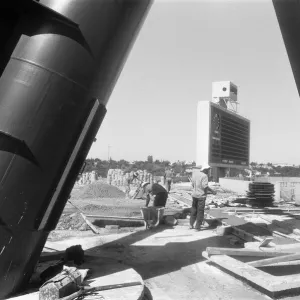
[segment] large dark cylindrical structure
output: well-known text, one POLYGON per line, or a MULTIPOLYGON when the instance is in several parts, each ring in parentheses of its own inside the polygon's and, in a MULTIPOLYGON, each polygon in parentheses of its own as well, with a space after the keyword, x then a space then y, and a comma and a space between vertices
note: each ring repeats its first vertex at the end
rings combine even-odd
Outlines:
MULTIPOLYGON (((28 282, 41 253, 49 232, 55 228, 75 181, 105 114, 107 102, 133 41, 152 1, 150 0, 40 0, 37 15, 32 14, 31 6, 19 14, 13 29, 12 40, 7 42, 10 46, 15 41, 14 50, 0 78, 0 300, 17 291, 28 282)), ((22 0, 29 4, 36 1, 22 0)))
POLYGON ((273 0, 273 3, 279 25, 287 52, 293 73, 296 84, 298 91, 299 96, 300 94, 300 2, 297 0, 273 0))

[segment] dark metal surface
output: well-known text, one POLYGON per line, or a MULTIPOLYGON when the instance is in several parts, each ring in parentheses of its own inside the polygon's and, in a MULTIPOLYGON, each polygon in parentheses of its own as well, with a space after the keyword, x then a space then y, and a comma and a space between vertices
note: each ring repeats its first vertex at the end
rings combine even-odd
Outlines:
POLYGON ((300 94, 300 2, 297 0, 273 0, 273 3, 278 21, 287 52, 292 69, 294 77, 297 87, 299 96, 300 94))
MULTIPOLYGON (((44 0, 39 3, 46 6, 41 10, 46 13, 30 19, 31 11, 29 6, 17 16, 9 32, 1 31, 5 36, 3 50, 7 54, 12 45, 16 45, 9 55, 10 59, 1 63, 4 70, 0 79, 0 243, 0 300, 19 290, 26 284, 38 260, 49 231, 55 228, 72 188, 106 112, 106 104, 131 46, 151 3, 151 0, 83 0, 44 0), (51 9, 57 12, 57 18, 51 18, 55 14, 51 9)), ((0 12, 0 24, 7 21, 0 12)), ((28 0, 23 3, 33 2, 28 0)))

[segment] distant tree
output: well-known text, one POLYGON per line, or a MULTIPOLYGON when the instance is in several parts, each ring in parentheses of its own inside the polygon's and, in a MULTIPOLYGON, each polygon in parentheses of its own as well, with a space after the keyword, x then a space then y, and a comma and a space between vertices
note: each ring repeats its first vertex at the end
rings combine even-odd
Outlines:
POLYGON ((166 167, 170 166, 170 161, 166 160, 162 160, 161 163, 166 167))
POLYGON ((94 168, 94 160, 92 159, 86 159, 85 164, 86 162, 83 172, 91 172, 94 168))

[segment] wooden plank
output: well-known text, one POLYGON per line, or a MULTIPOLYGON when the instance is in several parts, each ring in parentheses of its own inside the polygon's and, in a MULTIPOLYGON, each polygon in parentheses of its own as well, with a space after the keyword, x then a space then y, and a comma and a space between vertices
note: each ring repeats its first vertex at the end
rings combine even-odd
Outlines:
MULTIPOLYGON (((265 251, 266 250, 270 252, 273 251, 289 253, 293 253, 300 252, 300 243, 297 243, 293 244, 277 245, 270 247, 272 246, 265 247, 261 250, 265 251)), ((258 242, 249 242, 244 244, 244 249, 250 249, 254 250, 260 249, 259 247, 260 243, 258 242)))
POLYGON ((94 233, 99 234, 99 232, 95 226, 88 220, 87 219, 83 213, 80 213, 80 214, 86 223, 92 230, 94 233))
POLYGON ((128 221, 126 220, 131 221, 144 221, 144 219, 143 218, 127 217, 111 216, 94 215, 86 215, 86 217, 98 219, 109 220, 123 220, 128 221))
POLYGON ((295 253, 297 254, 292 254, 280 256, 270 258, 266 259, 249 262, 248 261, 248 265, 255 267, 260 267, 265 266, 276 263, 285 262, 289 261, 296 260, 300 259, 300 253, 295 253))
POLYGON ((277 231, 273 231, 274 234, 287 238, 300 242, 300 239, 296 238, 290 236, 277 231))
POLYGON ((69 203, 80 212, 80 214, 85 222, 91 229, 94 233, 99 234, 99 232, 95 226, 88 220, 87 219, 84 214, 83 212, 79 207, 74 204, 69 200, 68 201, 69 203))
POLYGON ((272 284, 276 277, 272 275, 266 276, 266 273, 260 270, 246 264, 237 260, 226 255, 217 255, 209 256, 205 253, 201 253, 204 257, 209 259, 212 262, 218 264, 222 268, 235 274, 237 277, 245 279, 251 283, 255 285, 255 287, 260 287, 263 285, 264 292, 267 292, 271 290, 272 284))
POLYGON ((102 291, 114 289, 118 289, 126 287, 130 287, 140 285, 142 285, 142 283, 138 281, 139 282, 133 282, 117 284, 103 286, 93 287, 85 287, 74 293, 68 296, 60 298, 62 300, 74 300, 74 299, 83 297, 87 294, 91 294, 90 293, 102 291))
POLYGON ((212 247, 208 247, 207 246, 206 251, 209 255, 222 255, 239 256, 268 257, 281 256, 289 253, 280 252, 274 251, 267 251, 259 249, 257 250, 250 250, 242 248, 243 249, 229 248, 212 247))
POLYGON ((296 266, 294 265, 300 266, 300 260, 292 260, 294 261, 290 261, 280 262, 268 265, 267 267, 271 267, 275 266, 273 267, 288 266, 296 266))
POLYGON ((266 247, 268 244, 269 246, 269 244, 273 239, 273 237, 269 237, 265 238, 260 244, 259 247, 266 247))
POLYGON ((232 234, 237 236, 248 242, 255 241, 263 242, 264 238, 259 237, 252 234, 236 227, 234 226, 232 226, 233 230, 232 229, 232 234))
POLYGON ((264 213, 268 213, 273 214, 285 212, 299 212, 300 214, 300 208, 263 208, 259 209, 251 208, 244 208, 234 207, 232 208, 226 208, 225 211, 231 211, 239 213, 241 212, 252 213, 250 212, 256 213, 260 212, 264 213))

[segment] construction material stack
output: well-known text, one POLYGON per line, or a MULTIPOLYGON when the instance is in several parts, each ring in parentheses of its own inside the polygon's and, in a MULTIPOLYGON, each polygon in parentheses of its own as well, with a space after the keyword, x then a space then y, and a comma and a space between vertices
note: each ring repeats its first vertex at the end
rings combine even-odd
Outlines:
POLYGON ((249 191, 247 191, 248 203, 249 205, 260 207, 273 206, 274 196, 274 184, 273 184, 266 182, 253 182, 249 183, 249 191))

